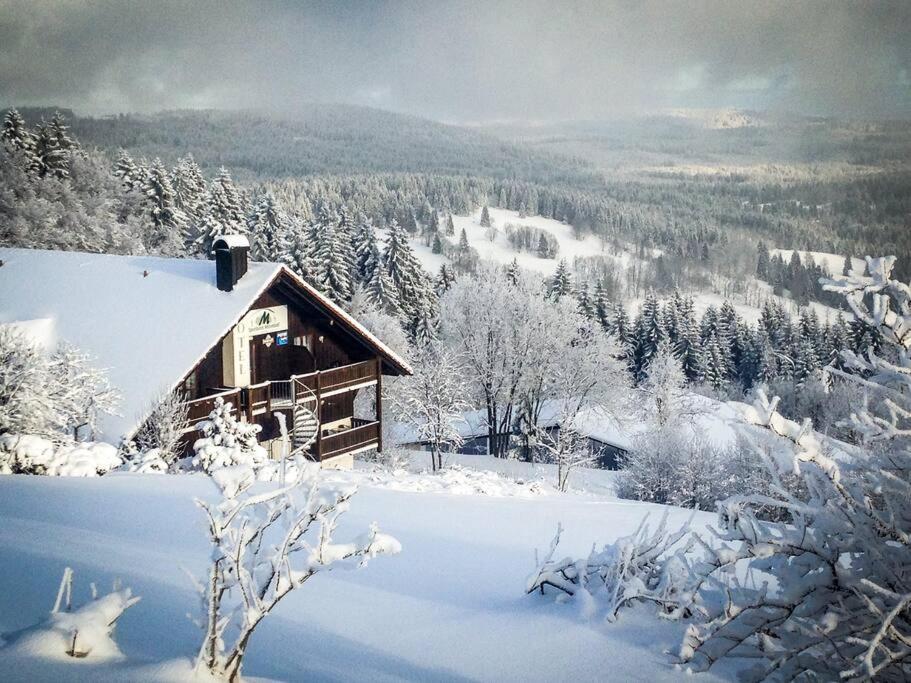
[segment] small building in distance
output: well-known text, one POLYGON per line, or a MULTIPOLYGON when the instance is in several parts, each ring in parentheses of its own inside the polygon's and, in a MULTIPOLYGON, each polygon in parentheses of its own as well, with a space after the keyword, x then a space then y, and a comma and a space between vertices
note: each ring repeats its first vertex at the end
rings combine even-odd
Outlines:
MULTIPOLYGON (((102 417, 100 438, 114 444, 132 435, 144 421, 158 396, 174 389, 185 395, 193 425, 207 417, 218 397, 231 404, 238 418, 262 425, 261 440, 267 442, 278 436, 275 412, 285 412, 298 444, 314 436, 308 451, 311 458, 332 466, 346 466, 357 452, 382 448, 382 403, 380 399, 383 375, 411 375, 409 364, 337 305, 281 264, 249 262, 247 238, 231 235, 214 241, 215 261, 0 248, 0 324, 13 323, 32 334, 48 350, 64 339, 94 357, 96 365, 107 370, 111 383, 124 395, 119 415, 102 417), (361 391, 375 394, 376 414, 369 420, 354 418, 354 398, 361 391)), ((187 436, 188 450, 196 436, 192 427, 187 436)))

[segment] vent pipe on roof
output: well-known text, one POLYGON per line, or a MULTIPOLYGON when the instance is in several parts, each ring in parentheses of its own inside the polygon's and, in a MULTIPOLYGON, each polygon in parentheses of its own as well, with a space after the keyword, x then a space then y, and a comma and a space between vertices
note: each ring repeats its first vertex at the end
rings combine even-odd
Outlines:
POLYGON ((249 242, 244 235, 225 235, 217 237, 213 240, 213 250, 216 267, 216 285, 219 290, 229 292, 247 271, 248 263, 249 242))

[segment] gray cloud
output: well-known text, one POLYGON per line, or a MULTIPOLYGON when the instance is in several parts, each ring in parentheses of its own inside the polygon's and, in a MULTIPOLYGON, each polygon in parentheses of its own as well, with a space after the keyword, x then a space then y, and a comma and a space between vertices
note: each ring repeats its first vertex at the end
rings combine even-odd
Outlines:
POLYGON ((93 112, 144 111, 183 107, 260 107, 290 110, 303 101, 340 101, 366 104, 450 120, 595 118, 622 111, 667 107, 735 106, 854 116, 911 116, 911 3, 787 2, 549 2, 542 0, 475 2, 226 2, 161 0, 154 2, 87 0, 0 0, 0 104, 61 104, 93 112))

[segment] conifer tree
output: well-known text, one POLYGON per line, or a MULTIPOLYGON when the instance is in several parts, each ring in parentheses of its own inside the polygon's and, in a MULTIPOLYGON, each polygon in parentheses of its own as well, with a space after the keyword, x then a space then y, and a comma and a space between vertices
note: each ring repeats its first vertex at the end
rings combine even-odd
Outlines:
POLYGON ((451 212, 447 217, 445 225, 445 234, 450 237, 455 235, 455 229, 453 217, 451 212))
POLYGON ((610 312, 610 306, 603 286, 603 282, 600 278, 596 283, 593 300, 593 316, 603 330, 607 331, 611 331, 612 323, 610 312))
POLYGON ((374 271, 379 265, 381 258, 373 226, 365 216, 361 215, 354 231, 353 241, 354 249, 354 279, 358 282, 366 284, 371 278, 374 271))
POLYGON ((764 242, 760 240, 757 247, 757 264, 756 273, 757 277, 768 282, 769 277, 770 261, 770 255, 767 247, 764 242))
POLYGON ((434 254, 443 254, 443 247, 440 235, 438 231, 433 233, 431 244, 431 252, 434 254))
MULTIPOLYGON (((246 212, 242 195, 237 189, 227 169, 222 166, 218 175, 211 183, 206 211, 221 228, 220 234, 246 234, 246 212)), ((211 252, 211 240, 207 244, 203 244, 206 253, 211 252)))
POLYGON ((128 191, 132 191, 141 188, 144 180, 143 175, 144 175, 131 157, 125 150, 121 149, 119 153, 114 172, 115 176, 119 178, 124 188, 128 191))
POLYGON ((594 307, 589 294, 587 281, 582 281, 579 285, 576 295, 579 312, 587 319, 592 319, 594 316, 594 307))
POLYGON ((145 238, 146 248, 151 252, 169 255, 176 255, 183 252, 187 225, 186 215, 176 206, 176 200, 169 173, 160 160, 156 159, 151 166, 143 184, 142 191, 149 209, 151 221, 151 228, 145 238))
POLYGON ((457 270, 463 273, 471 271, 473 266, 473 256, 472 249, 468 241, 466 230, 462 228, 455 254, 454 264, 457 270))
POLYGON ((450 267, 443 263, 440 268, 436 282, 436 290, 438 295, 441 296, 450 289, 456 278, 450 267))
POLYGON ((251 245, 251 259, 258 261, 292 264, 289 223, 284 213, 277 205, 271 194, 263 194, 254 205, 248 220, 248 232, 251 245))
POLYGON ((33 134, 29 131, 23 118, 19 112, 15 109, 9 109, 4 118, 2 134, 0 132, 0 139, 10 148, 27 155, 26 163, 29 163, 28 156, 34 153, 35 140, 33 134))
POLYGON ((634 347, 633 352, 633 371, 637 380, 644 378, 650 361, 654 355, 660 343, 666 338, 659 303, 654 293, 650 292, 646 295, 635 323, 632 335, 634 347))
POLYGON ((565 259, 561 259, 555 272, 549 283, 548 296, 555 301, 572 293, 572 280, 565 259))
POLYGON ((491 219, 489 213, 488 205, 484 205, 481 214, 480 219, 480 223, 481 227, 491 227, 491 219))

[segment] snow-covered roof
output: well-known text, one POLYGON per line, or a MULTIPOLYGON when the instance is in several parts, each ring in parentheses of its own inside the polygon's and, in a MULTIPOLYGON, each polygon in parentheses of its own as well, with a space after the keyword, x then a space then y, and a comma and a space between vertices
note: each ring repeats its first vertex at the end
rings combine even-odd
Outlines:
POLYGON ((0 324, 13 324, 48 350, 61 340, 71 343, 95 357, 97 365, 107 370, 111 383, 124 395, 119 416, 105 416, 100 424, 104 440, 116 443, 122 435, 130 433, 144 417, 155 396, 174 388, 220 338, 229 332, 281 272, 289 276, 315 301, 403 373, 412 373, 408 364, 342 309, 282 265, 250 262, 248 271, 228 293, 216 288, 216 270, 213 261, 55 251, 0 248, 0 324))
POLYGON ((144 416, 147 407, 158 393, 172 389, 237 322, 282 268, 276 264, 251 263, 248 271, 230 293, 216 289, 213 261, 0 248, 0 323, 19 323, 41 319, 53 321, 52 329, 56 340, 65 340, 95 357, 97 366, 106 368, 111 382, 124 396, 118 416, 105 416, 101 423, 104 439, 116 443, 122 434, 129 433, 144 416))

